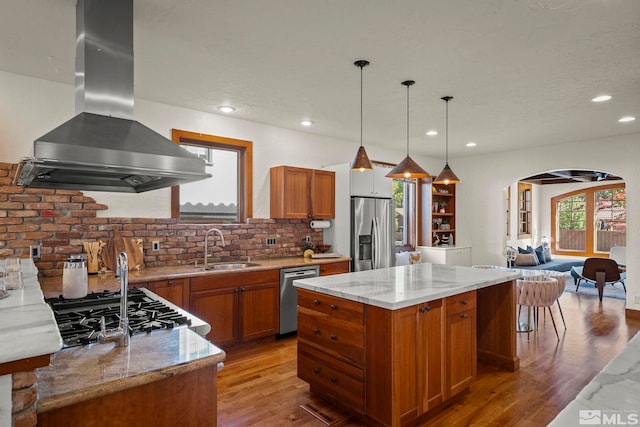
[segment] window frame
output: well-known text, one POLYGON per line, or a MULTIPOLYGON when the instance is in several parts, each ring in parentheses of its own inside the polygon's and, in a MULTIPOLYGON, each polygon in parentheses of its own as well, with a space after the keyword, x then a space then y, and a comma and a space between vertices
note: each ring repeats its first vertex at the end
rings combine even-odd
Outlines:
MULTIPOLYGON (((177 144, 184 143, 210 148, 217 148, 235 151, 238 153, 238 163, 239 167, 238 176, 238 220, 230 223, 245 223, 247 219, 252 217, 252 141, 243 140, 176 129, 172 129, 172 141, 177 144)), ((171 217, 183 222, 216 223, 227 222, 218 220, 208 220, 205 218, 190 218, 188 219, 180 217, 180 186, 173 186, 171 189, 171 217)))
POLYGON ((533 202, 532 184, 528 183, 518 182, 518 239, 527 239, 532 237, 533 202), (522 232, 522 224, 526 224, 526 232, 522 232), (526 215, 526 220, 522 221, 523 215, 526 215), (527 199, 527 194, 528 196, 529 206, 526 205, 527 199))
POLYGON ((595 226, 595 193, 604 190, 626 189, 625 183, 614 184, 588 187, 555 196, 551 198, 551 235, 552 241, 551 250, 552 254, 587 257, 601 257, 608 252, 600 252, 596 251, 595 226), (585 237, 586 241, 585 246, 585 251, 565 250, 561 250, 557 249, 557 238, 558 216, 557 205, 562 200, 580 194, 585 194, 586 213, 585 216, 585 237))

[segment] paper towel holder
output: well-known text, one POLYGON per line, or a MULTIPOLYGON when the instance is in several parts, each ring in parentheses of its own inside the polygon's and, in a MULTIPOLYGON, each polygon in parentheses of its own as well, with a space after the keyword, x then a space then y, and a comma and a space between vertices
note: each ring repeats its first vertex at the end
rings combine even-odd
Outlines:
POLYGON ((312 220, 310 223, 310 227, 316 229, 322 229, 329 228, 331 224, 330 221, 324 220, 312 220))

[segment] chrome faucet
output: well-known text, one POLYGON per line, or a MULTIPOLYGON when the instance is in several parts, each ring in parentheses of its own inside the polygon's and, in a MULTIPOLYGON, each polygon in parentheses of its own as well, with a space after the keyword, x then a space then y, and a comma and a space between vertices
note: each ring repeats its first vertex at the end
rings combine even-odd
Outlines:
POLYGON ((208 266, 208 238, 210 233, 214 231, 218 233, 221 239, 221 245, 224 249, 225 245, 225 242, 223 234, 220 229, 214 228, 210 228, 212 229, 207 230, 205 234, 204 253, 204 269, 206 270, 208 266))
POLYGON ((115 342, 116 347, 125 347, 129 345, 129 324, 127 311, 128 307, 127 293, 128 285, 128 258, 126 252, 121 252, 117 259, 117 269, 116 276, 120 282, 120 291, 121 295, 119 324, 117 329, 107 332, 104 316, 101 319, 101 330, 98 335, 98 340, 100 343, 115 342))

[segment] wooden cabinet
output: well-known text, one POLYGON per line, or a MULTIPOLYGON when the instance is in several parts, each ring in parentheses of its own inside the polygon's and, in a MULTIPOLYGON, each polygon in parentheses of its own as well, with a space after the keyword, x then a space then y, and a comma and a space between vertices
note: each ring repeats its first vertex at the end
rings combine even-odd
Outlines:
POLYGON ((190 311, 211 325, 213 330, 206 337, 217 345, 226 345, 269 336, 275 336, 279 329, 279 270, 262 271, 242 273, 242 272, 195 277, 191 279, 190 311))
POLYGON ((446 398, 450 398, 467 389, 476 377, 476 352, 476 291, 472 291, 446 298, 446 348, 447 368, 446 377, 447 381, 446 390, 446 398))
POLYGON ((185 278, 179 278, 177 279, 161 280, 135 284, 133 286, 143 287, 151 291, 181 308, 189 311, 189 295, 190 291, 189 284, 189 279, 185 278))
POLYGON ((319 265, 319 276, 325 276, 350 272, 350 261, 344 261, 341 262, 322 264, 319 265))
POLYGON ((372 171, 361 172, 359 171, 350 171, 350 181, 351 189, 350 194, 353 196, 391 198, 392 196, 392 186, 393 180, 386 177, 386 174, 392 169, 374 165, 372 171))
POLYGON ((287 166, 279 166, 270 169, 270 218, 304 218, 331 219, 335 217, 335 173, 331 171, 300 168, 287 166))
POLYGON ((476 290, 395 310, 384 309, 299 288, 298 353, 298 376, 311 384, 311 390, 328 398, 336 404, 358 411, 374 424, 393 426, 411 425, 427 417, 428 412, 443 407, 451 398, 468 389, 476 375, 476 290))
POLYGON ((433 241, 437 235, 440 244, 447 243, 451 245, 457 242, 456 230, 455 199, 456 188, 455 184, 444 185, 436 184, 432 184, 432 204, 431 208, 432 222, 432 231, 433 241), (450 235, 453 239, 453 242, 450 242, 450 235))
POLYGON ((298 289, 298 376, 309 383, 312 391, 328 396, 360 413, 364 413, 364 308, 363 304, 305 290, 298 289))
POLYGON ((464 266, 471 266, 471 247, 463 246, 439 246, 435 247, 419 246, 418 250, 421 254, 421 258, 422 262, 425 262, 437 264, 455 265, 464 266))

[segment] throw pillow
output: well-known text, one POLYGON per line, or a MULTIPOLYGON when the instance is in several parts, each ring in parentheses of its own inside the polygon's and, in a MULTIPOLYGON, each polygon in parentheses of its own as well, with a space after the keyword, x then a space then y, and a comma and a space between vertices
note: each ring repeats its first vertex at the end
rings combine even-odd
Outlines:
POLYGON ((546 259, 545 253, 544 252, 544 248, 541 246, 539 246, 535 248, 535 252, 539 262, 539 264, 543 264, 547 262, 546 259))
POLYGON ((515 265, 518 266, 534 266, 538 265, 538 261, 536 256, 535 253, 527 253, 523 254, 518 254, 515 260, 515 265))
POLYGON ((518 247, 518 253, 523 254, 531 253, 533 251, 531 250, 529 245, 527 248, 518 247))
POLYGON ((549 247, 545 247, 544 250, 545 261, 548 262, 552 261, 552 257, 551 255, 550 248, 549 247))
POLYGON ((409 252, 409 260, 410 264, 417 264, 421 263, 421 253, 416 251, 417 252, 409 252))

